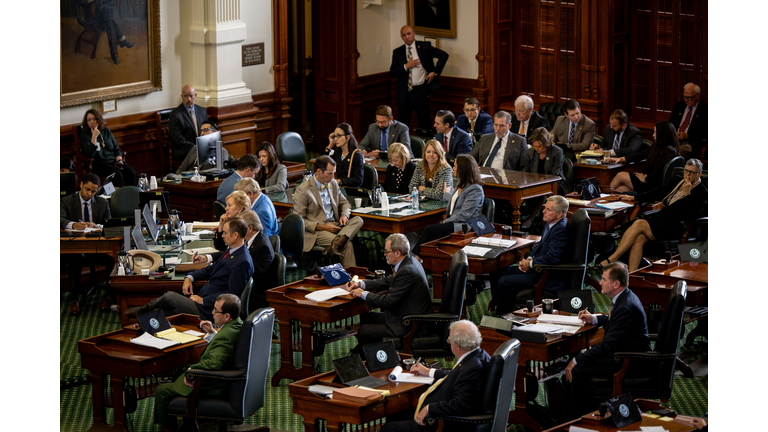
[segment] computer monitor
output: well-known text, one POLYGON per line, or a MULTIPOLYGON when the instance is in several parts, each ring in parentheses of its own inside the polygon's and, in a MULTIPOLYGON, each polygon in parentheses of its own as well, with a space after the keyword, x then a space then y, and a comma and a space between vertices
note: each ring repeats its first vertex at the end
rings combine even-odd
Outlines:
POLYGON ((71 172, 69 173, 60 173, 60 198, 73 194, 77 190, 76 177, 76 173, 71 172))
POLYGON ((151 238, 152 244, 156 244, 157 239, 159 234, 158 228, 150 210, 149 205, 144 205, 142 212, 142 217, 146 223, 147 230, 151 238))
POLYGON ((139 194, 139 208, 143 208, 148 205, 151 213, 154 204, 157 203, 157 213, 164 212, 167 214, 170 208, 169 207, 170 202, 169 199, 169 191, 161 191, 163 192, 159 191, 141 192, 139 194))
MULTIPOLYGON (((213 159, 216 159, 216 150, 217 142, 222 140, 220 131, 219 131, 206 135, 197 137, 196 139, 198 162, 198 166, 207 162, 213 164, 213 159)), ((217 164, 221 164, 220 157, 216 161, 217 164)))

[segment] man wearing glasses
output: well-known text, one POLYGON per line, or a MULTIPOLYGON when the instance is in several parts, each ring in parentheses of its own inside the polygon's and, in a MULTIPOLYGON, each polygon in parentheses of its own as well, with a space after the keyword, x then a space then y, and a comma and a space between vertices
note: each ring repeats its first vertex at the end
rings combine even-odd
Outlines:
MULTIPOLYGON (((218 332, 209 320, 200 322, 200 328, 206 332, 205 340, 209 343, 202 355, 199 362, 189 366, 195 369, 215 371, 230 368, 235 347, 243 321, 239 318, 240 310, 240 300, 235 294, 222 294, 217 297, 212 311, 213 319, 218 332)), ((185 376, 181 374, 173 383, 158 385, 155 395, 155 411, 154 415, 155 423, 161 425, 161 431, 170 431, 177 430, 177 424, 176 417, 169 417, 167 411, 170 400, 176 396, 188 396, 193 390, 195 382, 187 380, 185 376)), ((221 380, 205 380, 201 387, 201 392, 207 395, 218 395, 227 384, 221 380)))
POLYGON ((493 133, 493 122, 491 116, 480 109, 479 102, 476 98, 471 97, 464 100, 463 114, 459 116, 456 122, 456 126, 469 134, 470 134, 474 142, 474 133, 486 134, 493 133))
POLYGON ((516 99, 514 104, 515 108, 515 118, 512 119, 511 126, 511 131, 528 139, 529 133, 540 127, 547 128, 547 123, 545 119, 534 110, 533 111, 534 103, 530 96, 522 95, 516 99))
POLYGON ((686 158, 692 157, 696 158, 701 157, 704 150, 707 145, 708 129, 708 107, 706 102, 700 100, 700 96, 701 90, 699 86, 691 82, 685 85, 683 94, 684 100, 676 104, 671 113, 669 121, 677 128, 680 144, 680 155, 686 158))
POLYGON ((355 297, 362 298, 371 309, 381 308, 382 312, 366 312, 359 317, 361 325, 357 333, 358 345, 351 351, 358 353, 364 359, 363 346, 382 341, 384 337, 402 337, 411 330, 402 324, 402 318, 408 315, 432 313, 432 306, 426 276, 422 265, 409 254, 410 247, 409 242, 403 234, 392 234, 386 240, 384 253, 387 263, 393 267, 392 275, 382 279, 348 283, 346 289, 355 297), (385 294, 377 292, 388 290, 385 294))
MULTIPOLYGON (((198 166, 203 165, 198 162, 197 146, 195 145, 190 149, 180 167, 177 169, 176 174, 181 174, 185 171, 191 170, 198 166)), ((207 120, 201 126, 200 135, 204 136, 212 133, 218 131, 217 125, 213 121, 207 120)), ((226 149, 222 147, 222 157, 224 161, 229 160, 229 155, 226 149)), ((203 166, 199 169, 204 169, 213 168, 213 165, 208 164, 208 166, 203 166)))

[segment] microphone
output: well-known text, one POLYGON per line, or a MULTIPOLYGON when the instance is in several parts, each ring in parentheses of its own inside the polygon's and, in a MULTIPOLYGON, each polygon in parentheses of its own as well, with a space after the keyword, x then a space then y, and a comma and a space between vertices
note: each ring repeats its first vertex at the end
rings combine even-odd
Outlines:
POLYGON ((166 259, 166 254, 174 250, 182 247, 191 242, 193 240, 187 240, 173 247, 168 250, 161 253, 162 259, 163 259, 162 266, 158 269, 164 272, 169 270, 168 266, 167 268, 166 265, 165 257, 166 259))

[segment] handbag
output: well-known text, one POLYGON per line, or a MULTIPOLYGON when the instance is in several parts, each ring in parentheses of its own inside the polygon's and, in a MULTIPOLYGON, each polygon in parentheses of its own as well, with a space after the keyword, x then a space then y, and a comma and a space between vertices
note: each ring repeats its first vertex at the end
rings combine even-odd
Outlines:
POLYGON ((350 177, 351 173, 352 165, 354 160, 354 156, 356 152, 360 151, 359 149, 355 149, 350 156, 350 160, 348 172, 347 177, 350 177))

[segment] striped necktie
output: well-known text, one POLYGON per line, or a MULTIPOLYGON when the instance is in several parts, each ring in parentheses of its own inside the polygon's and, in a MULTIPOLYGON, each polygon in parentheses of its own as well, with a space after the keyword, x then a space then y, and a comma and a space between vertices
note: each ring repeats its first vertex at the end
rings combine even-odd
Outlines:
MULTIPOLYGON (((431 386, 429 387, 427 391, 422 394, 419 400, 414 416, 414 420, 417 418, 418 414, 421 410, 424 401, 428 395, 432 392, 445 380, 446 376, 437 381, 431 386)), ((451 369, 453 370, 460 364, 458 363, 451 369)))
MULTIPOLYGON (((409 92, 413 90, 412 72, 412 68, 408 70, 408 83, 407 88, 409 92)), ((407 46, 407 59, 408 61, 412 60, 411 46, 407 46)))

